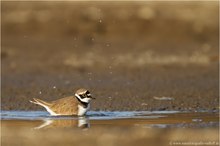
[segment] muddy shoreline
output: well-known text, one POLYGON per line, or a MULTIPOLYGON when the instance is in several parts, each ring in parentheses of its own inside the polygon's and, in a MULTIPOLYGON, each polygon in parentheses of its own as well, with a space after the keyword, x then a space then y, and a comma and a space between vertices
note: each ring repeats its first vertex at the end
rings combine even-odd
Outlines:
POLYGON ((55 73, 51 74, 49 73, 11 74, 3 75, 2 82, 2 110, 44 110, 43 108, 29 103, 29 100, 35 97, 50 101, 73 94, 76 89, 80 87, 84 87, 90 89, 96 99, 92 104, 91 109, 94 110, 151 110, 187 110, 191 111, 202 110, 219 111, 218 104, 218 70, 214 67, 204 67, 188 66, 186 67, 153 67, 149 69, 140 70, 119 71, 114 70, 114 72, 110 74, 109 73, 103 74, 102 73, 93 71, 89 75, 86 70, 85 73, 80 73, 66 72, 65 75, 55 73), (168 100, 159 100, 163 97, 168 97, 168 100))
POLYGON ((131 146, 136 144, 141 145, 146 145, 146 143, 153 145, 162 145, 167 146, 172 144, 181 143, 186 143, 194 145, 198 144, 211 145, 218 145, 218 130, 216 129, 173 129, 169 130, 163 129, 150 129, 122 127, 118 128, 114 127, 104 128, 98 127, 84 131, 75 129, 73 130, 61 130, 57 129, 53 130, 41 130, 35 131, 25 128, 13 128, 15 129, 4 127, 2 129, 2 145, 23 145, 25 146, 32 145, 37 143, 41 145, 64 145, 62 144, 69 145, 78 144, 87 146, 92 145, 100 146, 105 145, 109 146, 116 145, 126 145, 131 146))

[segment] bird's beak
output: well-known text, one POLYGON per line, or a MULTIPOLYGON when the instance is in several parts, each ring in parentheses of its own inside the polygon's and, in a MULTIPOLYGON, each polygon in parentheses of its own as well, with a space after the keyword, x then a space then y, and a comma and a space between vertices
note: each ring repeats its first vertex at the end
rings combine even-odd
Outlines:
POLYGON ((92 99, 97 99, 95 98, 92 96, 91 95, 91 94, 87 94, 88 97, 92 99))
POLYGON ((91 96, 90 98, 92 99, 96 99, 96 98, 91 96))

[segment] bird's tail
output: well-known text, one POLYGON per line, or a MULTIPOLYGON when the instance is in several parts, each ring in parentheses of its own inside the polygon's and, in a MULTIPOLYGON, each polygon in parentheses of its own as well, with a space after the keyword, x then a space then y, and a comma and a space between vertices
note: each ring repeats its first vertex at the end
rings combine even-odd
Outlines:
POLYGON ((43 107, 47 106, 47 107, 51 105, 51 104, 45 101, 35 98, 32 99, 34 100, 29 100, 30 102, 38 105, 45 106, 43 107))

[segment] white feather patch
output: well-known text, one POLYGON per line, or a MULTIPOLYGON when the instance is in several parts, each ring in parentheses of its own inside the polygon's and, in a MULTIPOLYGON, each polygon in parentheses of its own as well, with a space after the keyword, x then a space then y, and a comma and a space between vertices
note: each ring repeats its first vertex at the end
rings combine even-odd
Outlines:
POLYGON ((78 116, 82 116, 89 110, 90 106, 89 103, 86 109, 85 107, 84 107, 80 105, 78 105, 78 116))

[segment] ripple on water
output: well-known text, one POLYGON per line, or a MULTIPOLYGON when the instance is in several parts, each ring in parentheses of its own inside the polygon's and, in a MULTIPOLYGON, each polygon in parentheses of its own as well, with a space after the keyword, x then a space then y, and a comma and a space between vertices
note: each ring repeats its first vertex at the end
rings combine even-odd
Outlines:
MULTIPOLYGON (((179 113, 176 111, 90 111, 86 114, 88 118, 93 120, 112 119, 131 118, 155 118, 164 117, 164 114, 168 114, 179 113)), ((10 120, 14 119, 25 120, 35 120, 47 118, 66 118, 64 119, 73 118, 78 118, 74 116, 55 116, 57 117, 51 116, 47 113, 49 112, 43 111, 1 111, 1 119, 4 120, 10 120)))
POLYGON ((111 125, 115 126, 120 125, 124 125, 137 126, 145 128, 158 128, 181 127, 218 127, 218 119, 219 117, 217 113, 203 112, 189 112, 167 111, 89 111, 85 117, 69 116, 50 116, 48 112, 44 111, 1 111, 1 120, 27 120, 32 121, 37 120, 44 121, 44 123, 36 128, 41 128, 50 125, 59 125, 67 127, 68 126, 72 127, 74 123, 78 122, 80 126, 82 123, 88 127, 89 123, 97 125, 111 125))

